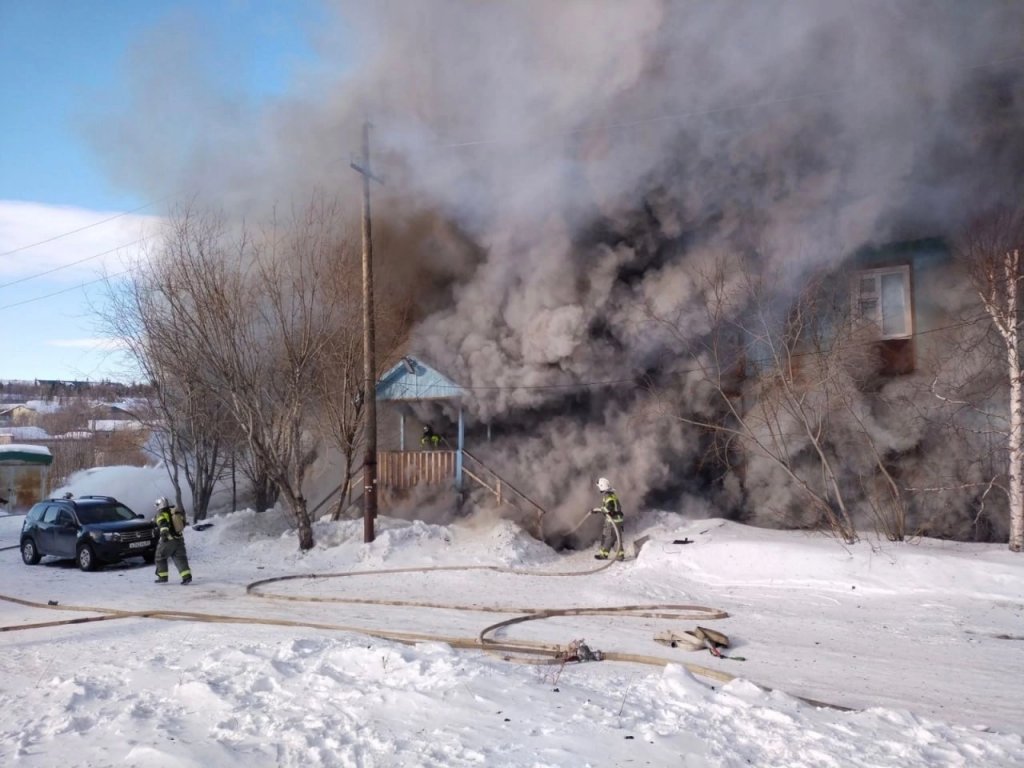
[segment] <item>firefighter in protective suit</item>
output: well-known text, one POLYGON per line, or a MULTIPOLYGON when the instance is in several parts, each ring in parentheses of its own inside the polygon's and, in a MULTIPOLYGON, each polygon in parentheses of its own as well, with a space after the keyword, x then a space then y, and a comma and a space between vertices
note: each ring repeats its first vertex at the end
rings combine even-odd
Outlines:
POLYGON ((442 439, 437 433, 435 433, 430 425, 425 425, 423 428, 423 433, 420 441, 422 449, 430 450, 434 450, 439 447, 442 439))
POLYGON ((621 504, 609 480, 602 476, 597 482, 597 488, 602 494, 602 506, 592 509, 591 514, 604 514, 604 519, 599 552, 595 555, 595 559, 605 560, 609 558, 612 546, 618 543, 617 559, 624 560, 624 551, 622 547, 622 531, 624 519, 621 504))
POLYGON ((153 504, 158 510, 154 520, 159 530, 160 541, 157 546, 155 557, 156 571, 156 583, 167 583, 169 576, 168 560, 172 558, 181 578, 181 585, 191 584, 192 576, 188 561, 183 531, 185 526, 184 513, 176 508, 172 508, 166 497, 160 497, 153 504))

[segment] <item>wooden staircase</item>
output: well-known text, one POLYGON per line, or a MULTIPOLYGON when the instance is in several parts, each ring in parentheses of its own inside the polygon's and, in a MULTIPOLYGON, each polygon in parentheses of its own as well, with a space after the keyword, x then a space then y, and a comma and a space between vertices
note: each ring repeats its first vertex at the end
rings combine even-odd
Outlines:
MULTIPOLYGON (((378 483, 381 490, 403 491, 421 484, 439 485, 448 482, 454 486, 457 462, 457 451, 445 450, 426 450, 422 451, 394 451, 378 452, 378 483)), ((525 527, 538 539, 542 538, 542 520, 547 511, 529 496, 470 452, 462 450, 464 485, 462 496, 476 488, 493 497, 498 505, 511 505, 526 514, 525 527)), ((362 498, 363 491, 360 472, 352 483, 355 493, 345 511, 346 516, 362 498)), ((337 497, 344 485, 340 484, 309 510, 311 516, 337 497)))
POLYGON ((463 475, 481 488, 493 495, 498 505, 510 504, 527 513, 531 533, 538 539, 542 539, 542 520, 547 511, 518 488, 468 451, 463 450, 463 475))

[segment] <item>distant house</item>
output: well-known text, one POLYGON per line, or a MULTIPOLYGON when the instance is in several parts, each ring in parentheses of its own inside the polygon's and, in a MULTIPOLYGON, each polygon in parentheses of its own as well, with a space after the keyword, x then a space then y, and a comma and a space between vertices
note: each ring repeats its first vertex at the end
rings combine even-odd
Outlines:
POLYGON ((53 458, 48 448, 44 446, 13 443, 0 446, 0 496, 9 513, 26 509, 32 504, 45 496, 47 487, 47 478, 53 458))
POLYGON ((38 418, 38 411, 34 408, 22 403, 4 406, 0 406, 0 427, 22 426, 35 424, 38 418))
POLYGON ((45 430, 39 427, 31 426, 21 426, 19 427, 0 427, 0 444, 31 442, 47 440, 50 436, 45 430))
POLYGON ((87 426, 88 430, 95 433, 136 432, 146 429, 146 425, 134 419, 96 419, 87 421, 87 426))

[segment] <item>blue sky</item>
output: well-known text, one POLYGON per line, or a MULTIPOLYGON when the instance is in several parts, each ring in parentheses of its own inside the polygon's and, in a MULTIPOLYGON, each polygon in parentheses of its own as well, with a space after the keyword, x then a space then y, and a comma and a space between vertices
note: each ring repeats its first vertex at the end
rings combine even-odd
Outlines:
POLYGON ((147 199, 136 190, 116 187, 104 173, 103 164, 90 145, 82 125, 102 117, 95 104, 116 108, 130 52, 161 27, 184 26, 199 33, 203 74, 253 103, 286 91, 297 68, 313 57, 308 37, 324 11, 315 0, 0 0, 0 103, 4 115, 0 123, 0 327, 0 380, 46 378, 98 379, 127 377, 123 362, 96 343, 97 329, 89 304, 97 299, 96 286, 77 287, 97 280, 102 265, 112 272, 124 267, 120 257, 130 255, 160 209, 160 201, 147 199), (98 223, 130 210, 134 213, 98 223))

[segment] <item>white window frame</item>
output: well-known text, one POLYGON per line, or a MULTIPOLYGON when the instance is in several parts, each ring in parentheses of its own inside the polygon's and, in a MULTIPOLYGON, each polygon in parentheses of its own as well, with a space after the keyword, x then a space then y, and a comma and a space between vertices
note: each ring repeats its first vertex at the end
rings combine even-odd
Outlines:
POLYGON ((880 339, 884 340, 909 338, 913 336, 913 307, 909 264, 888 267, 860 270, 853 273, 851 281, 851 299, 853 316, 860 321, 871 323, 877 327, 880 339), (886 334, 883 330, 883 304, 881 292, 882 277, 894 274, 899 275, 902 279, 904 295, 904 332, 886 334), (876 307, 873 314, 865 314, 862 303, 866 295, 861 293, 864 279, 873 279, 875 287, 874 298, 876 307))

